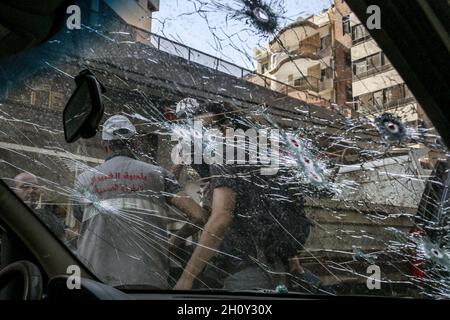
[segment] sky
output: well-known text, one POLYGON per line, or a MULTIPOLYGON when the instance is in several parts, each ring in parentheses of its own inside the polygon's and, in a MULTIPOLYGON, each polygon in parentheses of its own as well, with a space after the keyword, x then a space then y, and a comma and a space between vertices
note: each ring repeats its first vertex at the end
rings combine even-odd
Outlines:
MULTIPOLYGON (((254 69, 252 54, 254 48, 263 46, 270 40, 258 32, 254 26, 242 18, 236 19, 231 18, 231 11, 213 6, 213 1, 203 0, 160 0, 160 11, 153 14, 152 32, 166 37, 201 51, 234 63, 240 66, 250 69, 254 69), (199 8, 208 12, 199 14, 199 8), (208 3, 201 7, 200 2, 208 3)), ((299 16, 304 17, 319 13, 324 9, 330 7, 332 0, 261 0, 267 2, 275 3, 274 9, 279 7, 281 27, 296 20, 299 16)), ((232 8, 239 9, 243 7, 242 0, 225 0, 219 4, 229 4, 232 8)))

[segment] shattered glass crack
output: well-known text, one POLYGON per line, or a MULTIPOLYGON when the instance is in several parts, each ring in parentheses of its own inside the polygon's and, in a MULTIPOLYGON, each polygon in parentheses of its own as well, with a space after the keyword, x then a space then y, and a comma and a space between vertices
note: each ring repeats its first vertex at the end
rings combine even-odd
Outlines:
MULTIPOLYGON (((221 1, 179 0, 181 11, 158 20, 153 12, 141 12, 145 18, 137 23, 127 16, 128 10, 106 4, 94 9, 89 1, 79 1, 88 18, 77 31, 63 30, 48 42, 0 65, 0 177, 51 229, 61 237, 65 245, 101 280, 113 286, 141 285, 161 289, 218 289, 278 293, 295 292, 336 295, 363 295, 435 298, 450 297, 449 152, 424 112, 391 67, 388 71, 366 46, 353 44, 351 36, 358 36, 358 21, 352 21, 353 31, 345 35, 341 20, 350 13, 340 0, 312 12, 292 12, 292 4, 279 0, 239 0, 221 1), (97 136, 70 144, 64 141, 63 109, 75 89, 74 76, 84 69, 91 70, 108 91, 102 96, 105 110, 97 136), (211 40, 196 48, 186 45, 204 36, 211 40), (370 79, 371 72, 390 86, 371 89, 381 82, 370 79), (174 21, 190 32, 172 32, 174 21), (161 27, 157 35, 148 29, 152 23, 161 27), (224 51, 233 54, 233 61, 227 61, 224 51), (247 68, 240 67, 236 61, 245 61, 247 68), (381 285, 371 290, 370 281, 381 285), (335 40, 343 32, 346 39, 335 40), (350 54, 350 66, 344 55, 350 54)), ((295 1, 299 7, 307 2, 295 1)))

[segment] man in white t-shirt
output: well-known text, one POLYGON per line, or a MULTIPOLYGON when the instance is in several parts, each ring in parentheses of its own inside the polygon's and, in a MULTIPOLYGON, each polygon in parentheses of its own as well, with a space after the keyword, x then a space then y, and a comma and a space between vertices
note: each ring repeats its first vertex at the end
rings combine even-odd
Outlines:
POLYGON ((87 170, 77 177, 75 184, 77 195, 77 202, 83 207, 82 214, 77 218, 82 222, 77 252, 81 260, 103 281, 113 286, 124 285, 141 285, 161 289, 168 289, 169 265, 169 256, 168 251, 170 234, 167 229, 168 222, 183 219, 179 216, 171 216, 169 205, 173 205, 182 211, 191 222, 186 225, 190 231, 180 230, 178 237, 185 238, 192 230, 192 226, 201 226, 206 219, 203 209, 184 192, 173 175, 163 168, 137 160, 132 152, 137 130, 126 116, 114 115, 103 124, 102 143, 108 155, 104 163, 94 168, 87 170))

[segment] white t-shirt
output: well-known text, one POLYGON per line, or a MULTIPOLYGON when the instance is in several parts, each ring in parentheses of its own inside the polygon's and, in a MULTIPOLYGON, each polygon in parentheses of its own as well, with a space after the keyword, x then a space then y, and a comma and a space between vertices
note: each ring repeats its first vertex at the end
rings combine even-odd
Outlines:
POLYGON ((103 164, 88 170, 78 176, 75 185, 78 195, 78 201, 84 209, 77 252, 79 257, 86 266, 104 282, 113 286, 122 285, 145 285, 163 289, 168 289, 168 277, 169 269, 167 225, 173 210, 169 210, 166 203, 171 197, 182 189, 173 175, 165 169, 142 162, 126 156, 119 155, 109 159, 103 164))

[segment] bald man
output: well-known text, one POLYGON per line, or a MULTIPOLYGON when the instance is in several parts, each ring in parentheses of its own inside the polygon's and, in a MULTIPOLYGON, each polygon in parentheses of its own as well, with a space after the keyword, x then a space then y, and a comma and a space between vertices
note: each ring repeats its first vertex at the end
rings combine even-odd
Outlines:
POLYGON ((14 191, 18 197, 37 213, 38 217, 43 221, 58 238, 63 239, 65 238, 65 230, 64 225, 57 217, 53 211, 51 205, 38 206, 39 204, 40 192, 38 182, 36 176, 32 174, 27 172, 23 172, 15 176, 14 179, 15 186, 14 191))
POLYGON ((38 182, 36 176, 32 174, 27 172, 23 172, 15 176, 14 180, 15 184, 14 190, 17 196, 28 205, 35 208, 38 203, 39 199, 40 193, 38 189, 38 182))

